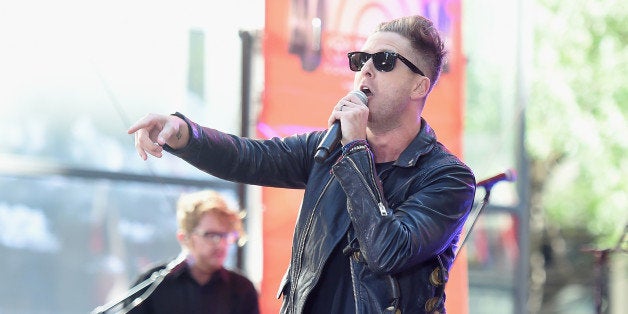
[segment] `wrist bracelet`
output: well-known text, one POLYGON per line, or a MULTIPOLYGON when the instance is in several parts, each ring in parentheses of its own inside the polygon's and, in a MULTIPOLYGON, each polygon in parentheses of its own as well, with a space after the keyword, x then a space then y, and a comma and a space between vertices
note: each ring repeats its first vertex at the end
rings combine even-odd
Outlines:
POLYGON ((358 151, 367 149, 370 147, 368 143, 365 139, 359 139, 350 142, 342 147, 343 155, 345 155, 358 151))

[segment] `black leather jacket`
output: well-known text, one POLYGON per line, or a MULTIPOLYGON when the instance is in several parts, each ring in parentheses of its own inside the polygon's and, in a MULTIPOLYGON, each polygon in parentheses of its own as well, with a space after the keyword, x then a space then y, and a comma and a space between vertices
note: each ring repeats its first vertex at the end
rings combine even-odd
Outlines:
MULTIPOLYGON (((232 181, 264 186, 305 189, 304 195, 294 232, 291 261, 279 291, 284 296, 281 313, 301 313, 306 300, 320 276, 320 271, 336 244, 345 236, 349 238, 354 295, 357 313, 424 313, 433 311, 427 303, 444 300, 443 285, 430 282, 430 276, 442 264, 447 271, 453 262, 456 245, 463 225, 473 204, 475 192, 475 179, 471 170, 437 141, 434 131, 423 119, 420 133, 402 153, 383 183, 379 179, 372 154, 369 149, 359 149, 354 152, 343 153, 341 148, 335 148, 325 162, 317 163, 313 157, 324 132, 320 131, 266 140, 245 139, 200 126, 178 113, 186 121, 190 130, 190 140, 187 146, 177 151, 167 150, 200 169, 217 177, 232 181)), ((436 310, 443 314, 444 309, 437 305, 436 310)))

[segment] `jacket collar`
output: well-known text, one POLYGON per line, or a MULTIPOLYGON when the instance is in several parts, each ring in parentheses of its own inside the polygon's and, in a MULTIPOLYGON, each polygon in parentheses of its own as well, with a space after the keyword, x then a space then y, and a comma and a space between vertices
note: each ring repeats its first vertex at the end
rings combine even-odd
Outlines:
POLYGON ((416 165, 420 157, 431 150, 437 139, 434 131, 423 117, 421 120, 421 127, 419 132, 410 144, 401 154, 394 164, 394 165, 402 167, 412 167, 416 165))

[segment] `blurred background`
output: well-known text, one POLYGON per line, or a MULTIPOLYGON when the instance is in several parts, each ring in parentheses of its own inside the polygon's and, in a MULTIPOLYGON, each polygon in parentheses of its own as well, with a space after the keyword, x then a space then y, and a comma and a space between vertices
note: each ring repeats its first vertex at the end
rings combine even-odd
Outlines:
MULTIPOLYGON (((202 124, 231 133, 255 137, 267 137, 323 127, 333 102, 320 102, 320 125, 286 125, 274 129, 267 104, 275 99, 275 91, 286 92, 285 106, 302 100, 298 88, 268 87, 283 59, 304 71, 297 80, 316 94, 336 99, 345 95, 309 85, 317 73, 345 79, 345 63, 335 67, 325 37, 343 54, 377 19, 402 14, 419 14, 449 18, 435 21, 462 62, 449 62, 451 75, 460 73, 461 85, 449 85, 447 73, 438 91, 443 95, 460 94, 460 133, 452 144, 460 143, 460 154, 480 180, 506 172, 516 173, 516 180, 497 183, 490 191, 490 201, 479 215, 465 245, 462 264, 467 270, 466 313, 627 313, 628 267, 627 249, 628 203, 628 31, 628 8, 622 0, 538 0, 296 1, 238 0, 219 2, 184 0, 166 4, 143 0, 129 1, 25 0, 0 2, 0 232, 0 314, 85 313, 124 294, 139 273, 151 264, 177 256, 175 202, 181 192, 210 188, 223 192, 234 207, 246 210, 247 245, 232 250, 228 264, 243 271, 260 289, 264 313, 275 313, 280 301, 264 289, 277 290, 277 275, 267 272, 269 247, 263 213, 274 210, 264 200, 264 189, 227 182, 210 176, 169 155, 142 161, 137 155, 127 128, 148 112, 165 113, 182 112, 202 124), (340 8, 346 12, 377 8, 381 14, 362 20, 351 36, 332 36, 323 28, 299 34, 299 24, 313 27, 310 21, 333 21, 331 11, 340 8), (290 56, 271 56, 277 34, 268 30, 279 14, 288 22, 285 33, 292 38, 290 56)), ((291 222, 278 221, 289 236, 271 242, 290 246, 291 222)), ((432 114, 435 121, 459 118, 432 114)), ((487 191, 479 189, 477 205, 487 191)), ((288 261, 282 258, 280 274, 288 261)))

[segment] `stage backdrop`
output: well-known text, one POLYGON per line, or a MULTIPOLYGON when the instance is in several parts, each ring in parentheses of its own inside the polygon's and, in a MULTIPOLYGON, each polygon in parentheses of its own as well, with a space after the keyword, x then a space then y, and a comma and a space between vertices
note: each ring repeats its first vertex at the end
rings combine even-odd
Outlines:
MULTIPOLYGON (((402 16, 418 14, 426 16, 436 23, 440 31, 445 38, 450 52, 448 62, 437 86, 429 98, 424 115, 436 131, 440 141, 460 156, 462 148, 463 82, 464 65, 461 53, 460 22, 460 0, 384 0, 376 1, 354 0, 280 0, 267 0, 263 45, 265 62, 265 84, 262 110, 257 128, 257 136, 262 138, 281 137, 325 127, 331 107, 352 88, 353 73, 348 68, 346 53, 360 48, 365 39, 379 22, 402 16)), ((282 276, 289 262, 294 224, 303 193, 299 190, 264 188, 262 194, 263 208, 263 275, 261 289, 261 305, 263 313, 278 313, 281 304, 276 295, 282 276)), ((454 265, 447 288, 447 308, 452 313, 467 313, 468 296, 466 258, 463 251, 454 265)))

